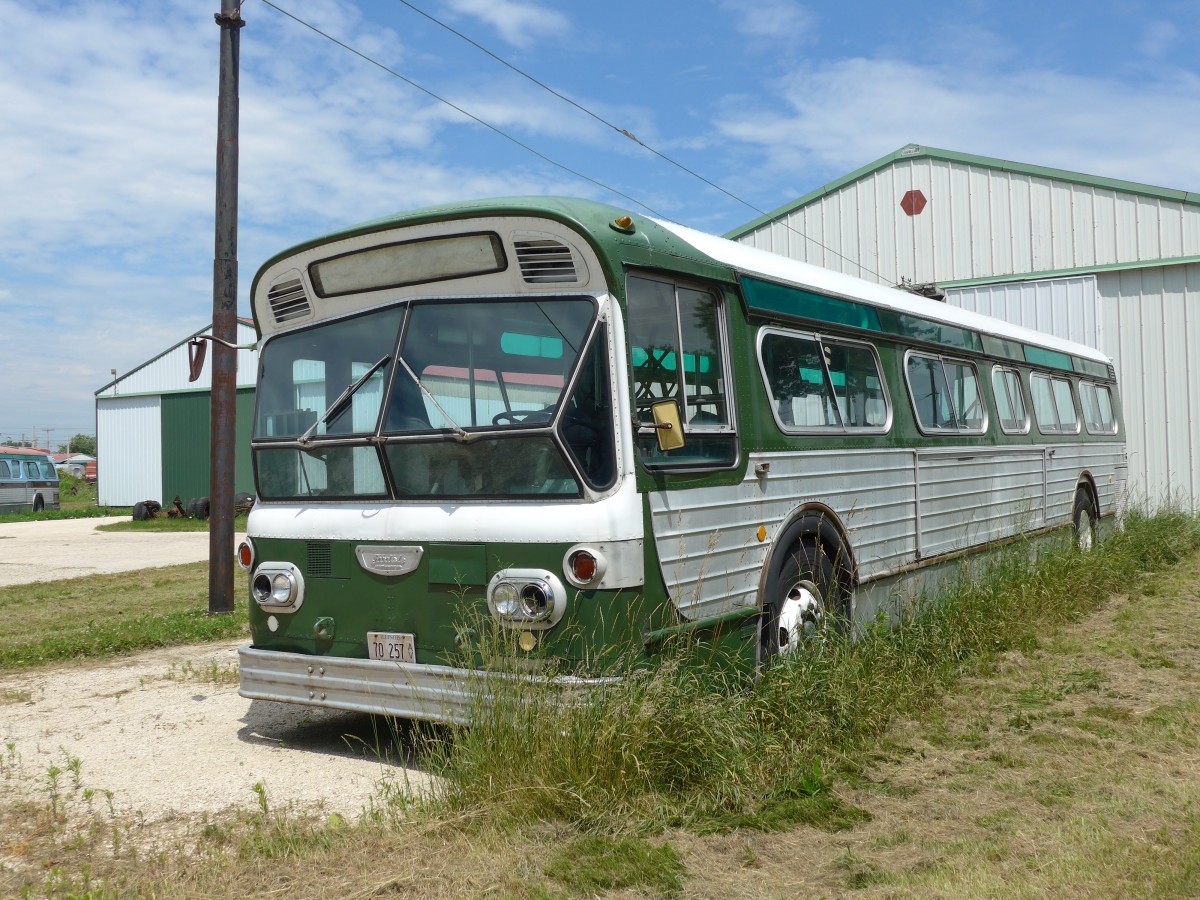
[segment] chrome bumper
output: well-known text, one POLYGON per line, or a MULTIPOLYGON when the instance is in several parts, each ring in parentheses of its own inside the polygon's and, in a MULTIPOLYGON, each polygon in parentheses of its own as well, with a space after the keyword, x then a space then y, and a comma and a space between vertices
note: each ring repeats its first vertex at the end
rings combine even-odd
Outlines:
POLYGON ((245 645, 239 649, 240 695, 250 699, 266 700, 449 723, 468 724, 480 704, 487 704, 490 684, 518 679, 559 690, 566 700, 570 694, 613 683, 619 679, 500 674, 443 666, 320 656, 260 650, 245 645))

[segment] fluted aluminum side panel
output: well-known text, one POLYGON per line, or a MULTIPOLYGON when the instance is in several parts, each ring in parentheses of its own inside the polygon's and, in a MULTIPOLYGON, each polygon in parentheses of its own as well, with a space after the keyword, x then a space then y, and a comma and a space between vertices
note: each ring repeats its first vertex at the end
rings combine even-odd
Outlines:
POLYGON ((847 531, 861 583, 889 574, 913 562, 1041 527, 1069 523, 1078 478, 1086 469, 1096 481, 1102 515, 1116 512, 1119 491, 1124 482, 1124 447, 1116 440, 1112 444, 1021 448, 967 448, 928 450, 817 451, 752 454, 744 480, 737 485, 700 489, 651 492, 649 498, 655 545, 672 600, 686 619, 701 618, 756 604, 763 563, 796 508, 815 501, 833 509, 847 531), (763 478, 754 474, 756 464, 769 464, 770 471, 763 478), (766 528, 766 540, 757 539, 759 526, 766 528))
POLYGON ((1044 490, 1044 454, 1042 450, 960 450, 954 451, 924 451, 919 453, 920 536, 918 549, 922 558, 953 552, 1043 526, 1042 509, 1044 490))
POLYGON ((860 577, 867 578, 912 560, 914 554, 915 492, 913 453, 909 450, 829 451, 753 454, 745 479, 739 485, 698 490, 656 492, 649 495, 656 546, 673 601, 687 618, 698 618, 756 604, 761 570, 769 550, 788 517, 802 504, 817 501, 833 509, 849 532, 850 541, 860 565, 860 577), (753 474, 756 463, 769 463, 770 473, 761 479, 753 474), (767 539, 759 542, 756 529, 766 527, 767 539))

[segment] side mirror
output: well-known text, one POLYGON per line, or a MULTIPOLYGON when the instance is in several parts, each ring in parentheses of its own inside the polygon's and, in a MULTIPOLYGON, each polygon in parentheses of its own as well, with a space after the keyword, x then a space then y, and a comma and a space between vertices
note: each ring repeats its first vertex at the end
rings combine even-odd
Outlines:
POLYGON ((204 340, 198 339, 194 339, 188 342, 189 360, 189 382, 195 382, 200 376, 204 365, 208 343, 204 340))
POLYGON ((684 447, 685 441, 678 404, 675 400, 665 400, 654 404, 651 408, 658 444, 660 451, 666 452, 684 447))

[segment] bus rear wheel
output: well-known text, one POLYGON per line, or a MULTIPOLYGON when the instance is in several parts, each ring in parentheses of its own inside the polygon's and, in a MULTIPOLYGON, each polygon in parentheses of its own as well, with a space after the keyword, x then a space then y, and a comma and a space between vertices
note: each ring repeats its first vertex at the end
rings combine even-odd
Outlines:
POLYGON ((767 585, 764 632, 764 659, 795 653, 810 638, 823 632, 844 633, 849 625, 848 598, 837 576, 842 554, 836 551, 832 557, 816 536, 806 535, 798 540, 775 564, 767 585))
POLYGON ((1098 541, 1098 515, 1094 498, 1090 490, 1080 486, 1075 495, 1072 517, 1073 532, 1076 545, 1081 551, 1086 552, 1091 551, 1098 541))

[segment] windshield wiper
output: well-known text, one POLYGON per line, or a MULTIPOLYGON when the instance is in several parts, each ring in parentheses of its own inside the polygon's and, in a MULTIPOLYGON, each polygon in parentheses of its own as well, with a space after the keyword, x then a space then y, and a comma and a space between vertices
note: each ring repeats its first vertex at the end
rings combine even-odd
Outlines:
POLYGON ((344 390, 329 406, 323 415, 318 418, 304 433, 299 439, 299 443, 303 444, 310 443, 311 436, 318 427, 326 423, 343 410, 353 396, 371 376, 389 362, 391 356, 385 355, 374 364, 361 376, 344 390))
POLYGON ((464 443, 472 439, 472 435, 464 430, 441 406, 435 397, 425 386, 401 355, 397 358, 399 364, 414 382, 419 389, 445 419, 456 436, 464 443))

